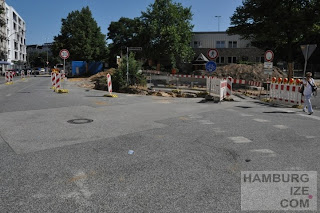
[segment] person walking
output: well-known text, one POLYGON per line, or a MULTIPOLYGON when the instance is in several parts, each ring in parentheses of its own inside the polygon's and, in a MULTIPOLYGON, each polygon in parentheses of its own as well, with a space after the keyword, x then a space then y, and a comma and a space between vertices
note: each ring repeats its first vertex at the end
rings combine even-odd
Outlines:
POLYGON ((303 94, 305 98, 305 101, 303 110, 305 113, 307 109, 309 115, 313 114, 312 104, 311 103, 311 99, 310 101, 313 92, 312 89, 313 86, 315 86, 315 82, 313 78, 312 79, 312 74, 311 72, 307 72, 306 74, 306 78, 303 81, 304 89, 303 94))

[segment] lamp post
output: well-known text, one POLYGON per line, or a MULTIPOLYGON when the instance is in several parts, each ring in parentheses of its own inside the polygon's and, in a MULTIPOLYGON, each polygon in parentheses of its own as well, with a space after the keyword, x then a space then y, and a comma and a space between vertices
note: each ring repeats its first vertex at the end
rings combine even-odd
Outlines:
POLYGON ((221 16, 215 16, 218 20, 218 33, 220 30, 220 20, 221 16))

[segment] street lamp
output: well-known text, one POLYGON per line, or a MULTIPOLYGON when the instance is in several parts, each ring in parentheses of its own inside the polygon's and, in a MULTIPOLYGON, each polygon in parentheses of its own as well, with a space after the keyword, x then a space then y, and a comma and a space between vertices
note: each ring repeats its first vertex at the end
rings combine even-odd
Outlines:
POLYGON ((220 20, 221 16, 215 16, 218 20, 218 33, 220 30, 220 20))

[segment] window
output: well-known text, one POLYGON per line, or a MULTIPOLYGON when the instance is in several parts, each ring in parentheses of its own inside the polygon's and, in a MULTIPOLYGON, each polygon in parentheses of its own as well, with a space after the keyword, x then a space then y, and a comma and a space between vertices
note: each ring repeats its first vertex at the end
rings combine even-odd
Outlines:
POLYGON ((248 56, 242 56, 242 61, 248 61, 248 56))
POLYGON ((216 48, 225 48, 225 41, 216 41, 216 48))
POLYGON ((228 46, 228 48, 237 48, 237 41, 229 41, 228 46))
POLYGON ((228 57, 228 63, 237 63, 237 57, 228 57))
POLYGON ((194 48, 198 48, 201 47, 201 42, 199 41, 194 41, 193 46, 194 48))
POLYGON ((18 59, 18 55, 16 51, 15 53, 15 58, 13 59, 18 59))
POLYGON ((216 59, 216 63, 222 64, 225 63, 224 57, 219 57, 216 59))
POLYGON ((13 20, 16 21, 17 21, 17 16, 13 11, 13 20))
POLYGON ((14 29, 15 31, 17 29, 16 24, 17 23, 13 23, 14 29))

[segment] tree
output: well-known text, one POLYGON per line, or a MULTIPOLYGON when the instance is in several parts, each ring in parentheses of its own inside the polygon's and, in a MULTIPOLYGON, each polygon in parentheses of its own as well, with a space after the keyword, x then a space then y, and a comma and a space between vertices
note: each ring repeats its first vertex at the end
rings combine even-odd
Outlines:
POLYGON ((103 35, 95 20, 93 19, 92 14, 89 7, 85 7, 80 11, 74 11, 68 14, 67 18, 62 20, 62 25, 61 30, 59 35, 54 37, 54 42, 52 47, 52 51, 54 55, 58 55, 61 49, 68 49, 70 53, 70 60, 91 61, 102 61, 106 59, 107 49, 106 44, 106 40, 105 35, 103 35))
POLYGON ((289 78, 293 77, 293 70, 294 52, 298 50, 301 43, 304 39, 312 30, 314 28, 319 15, 319 7, 317 7, 317 0, 275 0, 271 1, 267 0, 244 0, 243 5, 238 7, 231 18, 231 27, 226 31, 230 34, 240 34, 243 38, 252 40, 252 45, 262 48, 270 48, 281 54, 284 52, 283 59, 287 60, 288 64, 289 78))
POLYGON ((110 50, 109 55, 109 62, 110 66, 115 66, 116 64, 116 56, 125 51, 126 47, 135 46, 142 46, 142 43, 138 42, 140 41, 138 36, 140 31, 141 23, 139 18, 130 19, 130 18, 121 17, 118 22, 111 22, 111 23, 108 28, 108 39, 114 40, 113 41, 112 45, 111 43, 109 49, 110 50))
MULTIPOLYGON (((130 53, 128 59, 128 75, 129 85, 140 85, 144 86, 146 82, 144 77, 141 72, 140 74, 138 70, 141 70, 141 63, 135 60, 135 57, 133 53, 130 53)), ((124 57, 121 62, 119 67, 116 71, 112 77, 113 77, 113 86, 116 92, 117 91, 126 87, 127 77, 127 59, 128 58, 124 57)))
POLYGON ((155 0, 155 2, 148 7, 146 12, 142 12, 141 20, 143 24, 141 30, 140 38, 144 41, 149 41, 144 45, 144 49, 153 60, 157 60, 159 64, 163 62, 170 61, 172 68, 175 68, 178 62, 191 59, 193 52, 189 42, 191 42, 193 25, 191 23, 192 17, 191 8, 184 8, 181 3, 173 3, 172 0, 155 0))
POLYGON ((108 38, 113 40, 113 44, 111 44, 110 51, 113 62, 114 64, 116 54, 123 50, 126 53, 125 47, 136 46, 142 47, 143 51, 136 54, 148 59, 161 63, 169 63, 170 67, 175 67, 180 62, 189 60, 193 56, 193 52, 190 46, 193 26, 191 23, 192 17, 191 8, 185 8, 179 3, 173 3, 172 0, 155 0, 154 4, 149 5, 146 12, 142 12, 140 17, 132 19, 121 17, 118 22, 112 22, 109 27, 108 38))

